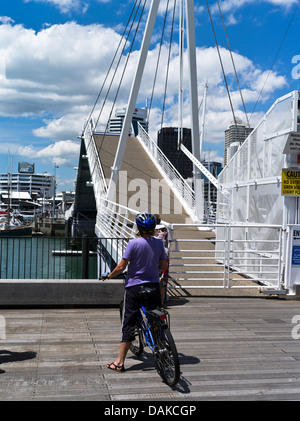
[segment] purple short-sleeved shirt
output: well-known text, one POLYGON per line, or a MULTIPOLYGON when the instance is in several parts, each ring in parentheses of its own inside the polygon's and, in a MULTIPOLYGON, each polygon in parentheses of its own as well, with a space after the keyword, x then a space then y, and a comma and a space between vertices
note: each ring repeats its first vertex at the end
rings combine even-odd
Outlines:
POLYGON ((160 260, 165 260, 167 259, 162 240, 153 237, 147 238, 139 237, 128 242, 123 258, 129 260, 127 275, 125 283, 125 287, 128 287, 149 282, 159 282, 159 273, 158 266, 160 260))

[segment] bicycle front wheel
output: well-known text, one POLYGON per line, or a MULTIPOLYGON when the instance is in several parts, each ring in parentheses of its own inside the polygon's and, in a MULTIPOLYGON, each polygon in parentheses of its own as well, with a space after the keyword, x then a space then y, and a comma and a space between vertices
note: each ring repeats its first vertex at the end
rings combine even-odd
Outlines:
POLYGON ((154 355, 155 363, 156 368, 158 373, 161 377, 165 383, 166 383, 170 386, 174 386, 178 383, 180 376, 180 368, 179 359, 175 343, 172 335, 169 328, 165 328, 159 327, 157 332, 156 339, 156 343, 154 355))

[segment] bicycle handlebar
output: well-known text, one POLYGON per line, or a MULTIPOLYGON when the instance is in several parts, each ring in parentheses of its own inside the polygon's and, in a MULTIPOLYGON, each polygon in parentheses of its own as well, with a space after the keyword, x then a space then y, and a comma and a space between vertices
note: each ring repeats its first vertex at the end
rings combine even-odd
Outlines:
POLYGON ((109 272, 105 272, 107 273, 103 273, 98 279, 99 281, 103 281, 109 278, 108 277, 109 272))
MULTIPOLYGON (((109 272, 107 272, 103 274, 97 279, 100 281, 104 281, 108 279, 109 279, 108 276, 109 272)), ((118 275, 118 278, 125 279, 127 272, 123 272, 122 274, 118 275)))

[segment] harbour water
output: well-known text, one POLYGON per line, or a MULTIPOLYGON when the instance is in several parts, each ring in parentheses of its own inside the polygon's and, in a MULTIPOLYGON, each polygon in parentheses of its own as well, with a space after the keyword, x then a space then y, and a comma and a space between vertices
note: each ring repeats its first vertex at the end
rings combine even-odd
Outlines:
MULTIPOLYGON (((0 238, 0 279, 82 279, 82 252, 81 241, 75 242, 69 238, 46 237, 34 237, 30 238, 0 238)), ((95 246, 95 242, 89 241, 89 248, 88 267, 89 279, 95 279, 97 276, 97 260, 95 246)))

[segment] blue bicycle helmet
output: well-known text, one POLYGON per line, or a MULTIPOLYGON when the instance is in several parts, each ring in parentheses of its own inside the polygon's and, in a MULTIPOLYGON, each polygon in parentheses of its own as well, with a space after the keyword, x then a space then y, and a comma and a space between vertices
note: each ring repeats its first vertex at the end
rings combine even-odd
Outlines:
POLYGON ((141 213, 136 216, 136 223, 139 230, 146 231, 151 231, 155 229, 156 224, 156 220, 154 216, 150 213, 141 213))

